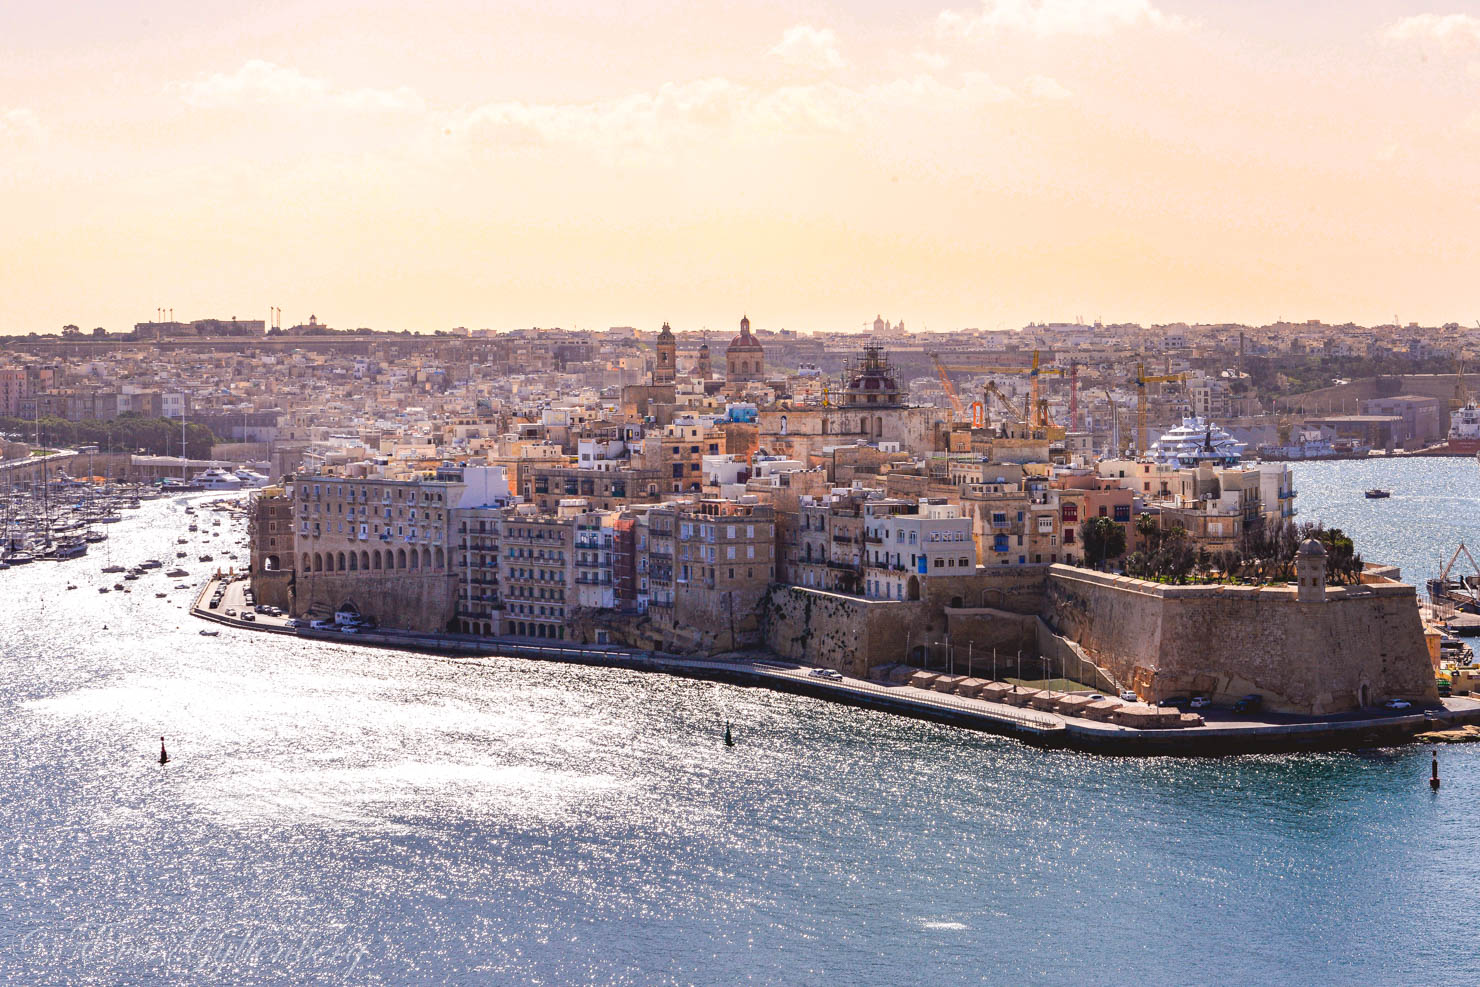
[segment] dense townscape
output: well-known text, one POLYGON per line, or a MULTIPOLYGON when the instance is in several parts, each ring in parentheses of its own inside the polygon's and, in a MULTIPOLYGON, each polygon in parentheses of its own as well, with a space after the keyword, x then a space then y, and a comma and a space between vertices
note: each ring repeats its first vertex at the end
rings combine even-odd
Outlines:
MULTIPOLYGON (((1266 612, 1282 587, 1298 586, 1292 600, 1370 606, 1378 583, 1414 594, 1341 532, 1300 523, 1289 460, 1386 455, 1473 454, 1480 440, 1462 369, 1475 335, 1462 327, 1030 325, 1016 332, 913 332, 880 316, 858 333, 763 331, 741 317, 737 332, 647 330, 396 333, 332 329, 314 318, 285 330, 258 320, 149 321, 127 331, 13 337, 0 358, 0 403, 12 465, 82 443, 120 478, 180 490, 257 488, 250 510, 250 581, 257 601, 307 624, 371 626, 501 641, 630 648, 696 655, 770 652, 864 677, 906 674, 957 655, 1028 651, 1040 663, 1070 652, 1091 684, 1150 701, 1188 690, 1229 699, 1257 690, 1275 707, 1314 714, 1433 694, 1417 609, 1395 621, 1407 641, 1355 649, 1340 682, 1306 682, 1308 668, 1255 671, 1240 655, 1147 655, 1137 642, 1105 640, 1106 587, 1077 586, 1071 570, 1118 572, 1152 586, 1262 592, 1266 612), (1388 645, 1414 659, 1397 672, 1386 662, 1388 645), (1320 572, 1302 570, 1309 545, 1319 546, 1320 572)), ((1278 625, 1252 613, 1198 618, 1278 625)), ((1158 639, 1177 635, 1157 616, 1158 639)))

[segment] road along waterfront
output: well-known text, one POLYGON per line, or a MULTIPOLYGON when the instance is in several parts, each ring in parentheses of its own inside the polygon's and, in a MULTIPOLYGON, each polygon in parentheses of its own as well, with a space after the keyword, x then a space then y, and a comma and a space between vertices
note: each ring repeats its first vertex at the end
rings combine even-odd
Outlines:
MULTIPOLYGON (((63 589, 79 568, 33 566, 12 582, 0 675, 0 750, 10 783, 0 806, 0 845, 9 878, 0 889, 0 979, 24 983, 284 982, 911 983, 1115 981, 1468 981, 1480 978, 1480 958, 1434 930, 1435 902, 1466 900, 1473 879, 1465 860, 1480 799, 1480 759, 1475 748, 1444 748, 1441 792, 1429 791, 1427 749, 1196 760, 1092 757, 813 699, 686 678, 495 657, 447 661, 382 648, 233 631, 205 639, 185 609, 194 595, 150 574, 128 594, 63 589), (169 736, 171 765, 155 765, 159 734, 169 736), (723 723, 733 723, 736 747, 723 747, 723 723)), ((126 561, 158 556, 184 527, 179 501, 151 503, 113 528, 126 561)))

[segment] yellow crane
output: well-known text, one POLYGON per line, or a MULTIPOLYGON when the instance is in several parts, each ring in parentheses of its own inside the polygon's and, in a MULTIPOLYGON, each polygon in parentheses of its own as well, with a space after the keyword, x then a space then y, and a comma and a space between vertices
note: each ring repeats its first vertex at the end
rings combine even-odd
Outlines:
POLYGON ((1062 375, 1067 372, 1061 368, 1040 366, 1040 351, 1034 350, 1030 367, 1006 367, 968 362, 946 362, 939 353, 931 353, 944 388, 959 418, 963 412, 962 404, 949 377, 949 371, 996 375, 1029 375, 1031 379, 1028 408, 1024 418, 1031 427, 1045 427, 1051 424, 1048 420, 1046 400, 1041 400, 1039 380, 1042 375, 1062 375))
POLYGON ((1150 383, 1183 382, 1189 377, 1187 373, 1166 374, 1149 376, 1144 374, 1144 365, 1138 362, 1136 379, 1137 393, 1137 452, 1143 456, 1148 450, 1147 421, 1147 402, 1146 385, 1150 383))

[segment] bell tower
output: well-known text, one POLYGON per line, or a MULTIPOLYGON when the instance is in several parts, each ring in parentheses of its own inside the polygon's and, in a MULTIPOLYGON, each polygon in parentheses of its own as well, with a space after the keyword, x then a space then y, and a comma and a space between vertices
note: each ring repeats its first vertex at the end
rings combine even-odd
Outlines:
POLYGON ((656 345, 656 360, 652 375, 652 384, 657 385, 672 385, 676 378, 676 340, 669 324, 665 321, 657 338, 656 345))

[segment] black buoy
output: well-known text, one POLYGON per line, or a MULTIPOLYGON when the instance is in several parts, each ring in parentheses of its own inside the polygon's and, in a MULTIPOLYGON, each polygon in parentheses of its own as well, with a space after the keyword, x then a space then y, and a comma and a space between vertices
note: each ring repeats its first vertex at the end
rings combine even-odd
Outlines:
POLYGON ((734 741, 732 737, 730 724, 727 721, 724 737, 724 742, 726 746, 734 746, 734 741))
POLYGON ((158 762, 161 766, 169 763, 170 759, 165 747, 165 738, 161 736, 161 747, 158 762))
POLYGON ((1439 769, 1437 759, 1437 748, 1432 753, 1431 774, 1430 785, 1432 790, 1438 790, 1441 784, 1439 774, 1439 769))

